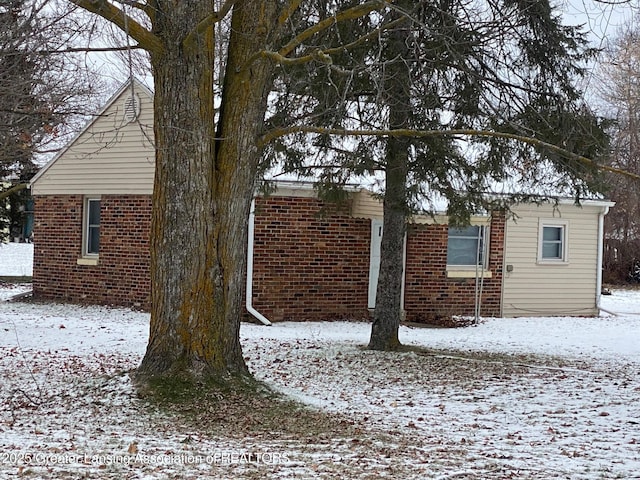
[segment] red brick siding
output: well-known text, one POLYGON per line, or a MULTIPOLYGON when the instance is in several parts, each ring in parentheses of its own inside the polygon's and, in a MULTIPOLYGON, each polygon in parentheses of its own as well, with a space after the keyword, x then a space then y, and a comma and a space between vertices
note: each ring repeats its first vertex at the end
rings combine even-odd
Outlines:
POLYGON ((367 300, 369 265, 370 220, 350 218, 345 211, 322 211, 324 204, 317 199, 296 197, 274 197, 256 201, 255 229, 253 306, 268 318, 275 321, 286 320, 368 319, 367 300))
POLYGON ((34 232, 34 267, 33 282, 34 294, 37 298, 139 307, 150 309, 149 238, 151 211, 151 198, 145 195, 117 196, 101 196, 100 252, 98 265, 78 265, 77 261, 82 255, 82 241, 83 196, 79 195, 63 195, 59 196, 40 196, 35 198, 36 222, 34 232))
MULTIPOLYGON (((371 224, 369 219, 351 218, 346 210, 330 209, 316 198, 274 196, 256 201, 253 290, 253 306, 272 321, 293 320, 366 319, 370 316, 367 309, 371 224)), ((151 205, 150 196, 101 196, 101 236, 98 266, 78 265, 82 243, 82 195, 35 197, 35 216, 34 295, 39 298, 140 307, 147 310, 150 306, 149 241, 151 205)), ((469 315, 474 312, 474 279, 451 279, 446 276, 447 227, 440 225, 410 225, 408 237, 405 306, 408 321, 433 323, 453 315, 469 315)), ((500 308, 504 238, 504 216, 492 220, 489 259, 493 278, 484 280, 482 315, 500 315, 500 308)))
MULTIPOLYGON (((446 269, 448 227, 444 225, 410 225, 407 243, 407 263, 405 279, 405 308, 407 321, 433 323, 447 322, 452 315, 472 315, 475 310, 475 278, 447 278, 446 269)), ((490 226, 489 267, 493 277, 483 279, 481 316, 500 316, 505 223, 504 215, 494 215, 490 226)))

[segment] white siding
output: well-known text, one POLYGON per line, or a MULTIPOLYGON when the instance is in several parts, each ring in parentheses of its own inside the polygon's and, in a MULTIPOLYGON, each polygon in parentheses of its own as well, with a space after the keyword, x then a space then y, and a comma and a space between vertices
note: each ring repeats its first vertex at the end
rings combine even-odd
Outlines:
POLYGON ((31 187, 33 195, 78 194, 88 195, 103 194, 151 194, 153 187, 155 152, 153 144, 153 100, 147 89, 134 82, 135 92, 141 103, 139 116, 135 121, 128 123, 124 115, 124 102, 131 94, 131 87, 124 88, 108 105, 106 109, 62 152, 48 164, 32 183, 31 187))
POLYGON ((598 215, 603 207, 587 205, 580 207, 569 204, 536 206, 532 204, 518 206, 514 210, 518 217, 507 221, 505 248, 503 298, 503 317, 542 315, 558 316, 563 315, 590 315, 597 314, 596 304, 598 244, 598 215), (538 262, 538 248, 540 220, 562 220, 567 222, 567 262, 555 264, 538 262))
MULTIPOLYGON (((381 199, 370 192, 364 189, 357 192, 353 197, 351 212, 352 217, 356 218, 383 219, 383 203, 381 199)), ((448 224, 448 217, 444 214, 426 215, 420 214, 418 215, 412 215, 409 219, 409 223, 418 224, 448 224)), ((471 224, 476 225, 484 225, 490 223, 490 217, 484 216, 472 216, 470 220, 471 224)))

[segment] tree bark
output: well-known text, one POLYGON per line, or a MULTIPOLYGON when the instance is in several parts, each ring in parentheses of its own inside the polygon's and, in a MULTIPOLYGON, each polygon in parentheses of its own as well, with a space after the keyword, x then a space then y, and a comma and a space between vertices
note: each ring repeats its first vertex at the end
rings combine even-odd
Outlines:
MULTIPOLYGON (((401 302, 403 273, 404 242, 408 212, 407 197, 407 183, 410 140, 406 137, 390 137, 387 141, 385 156, 385 192, 383 206, 383 231, 382 235, 380 265, 374 314, 369 345, 369 349, 382 350, 396 350, 400 345, 398 334, 402 313, 401 302)), ((410 71, 405 61, 396 61, 386 66, 383 79, 383 98, 389 112, 389 129, 409 128, 410 108, 410 71)), ((391 32, 386 47, 389 58, 396 59, 408 59, 407 31, 400 29, 391 32)))
POLYGON ((162 40, 163 48, 151 54, 155 85, 154 112, 155 116, 156 166, 151 237, 152 306, 149 345, 137 373, 146 376, 187 376, 193 378, 248 375, 239 341, 239 335, 246 256, 247 221, 260 155, 257 140, 262 128, 272 67, 255 55, 266 46, 269 32, 274 32, 277 15, 274 1, 239 0, 234 6, 221 108, 216 130, 213 89, 213 72, 215 55, 213 26, 184 42, 199 22, 215 9, 213 0, 182 2, 158 0, 153 21, 153 33, 162 40))
POLYGON ((404 243, 407 216, 406 193, 407 165, 408 152, 407 140, 392 138, 387 142, 386 165, 386 187, 383 205, 383 229, 381 247, 380 265, 374 314, 369 345, 369 349, 382 350, 396 350, 400 345, 398 334, 402 313, 401 303, 403 271, 404 243))

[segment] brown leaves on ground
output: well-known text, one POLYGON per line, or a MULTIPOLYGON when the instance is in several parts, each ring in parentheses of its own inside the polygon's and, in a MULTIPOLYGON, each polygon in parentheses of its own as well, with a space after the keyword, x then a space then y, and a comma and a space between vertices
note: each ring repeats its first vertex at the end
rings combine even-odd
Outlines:
POLYGON ((185 427, 206 431, 214 435, 224 435, 235 439, 252 438, 284 441, 295 440, 303 443, 333 441, 337 438, 351 438, 361 433, 363 427, 357 422, 342 415, 329 413, 292 400, 273 390, 265 384, 250 378, 191 383, 174 379, 164 379, 138 388, 139 395, 152 404, 156 404, 169 414, 178 416, 185 427))

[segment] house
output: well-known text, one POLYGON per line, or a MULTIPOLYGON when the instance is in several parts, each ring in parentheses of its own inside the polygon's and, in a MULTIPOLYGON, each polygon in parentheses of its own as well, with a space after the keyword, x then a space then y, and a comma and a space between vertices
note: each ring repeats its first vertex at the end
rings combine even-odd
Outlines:
MULTIPOLYGON (((149 241, 154 165, 151 92, 135 80, 120 88, 101 113, 76 138, 35 176, 30 185, 35 202, 33 290, 37 298, 131 306, 146 309, 150 308, 149 241)), ((444 323, 454 315, 471 315, 478 312, 484 316, 571 315, 597 315, 601 283, 602 224, 611 202, 592 200, 577 206, 572 201, 516 205, 514 218, 499 214, 472 217, 469 228, 448 228, 446 216, 416 217, 410 222, 406 239, 403 305, 407 321, 444 323)), ((338 207, 319 200, 310 184, 282 181, 268 197, 256 197, 249 222, 247 311, 262 321, 346 319, 368 319, 374 306, 382 228, 382 205, 368 190, 351 188, 347 204, 338 207)))

